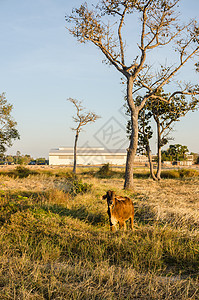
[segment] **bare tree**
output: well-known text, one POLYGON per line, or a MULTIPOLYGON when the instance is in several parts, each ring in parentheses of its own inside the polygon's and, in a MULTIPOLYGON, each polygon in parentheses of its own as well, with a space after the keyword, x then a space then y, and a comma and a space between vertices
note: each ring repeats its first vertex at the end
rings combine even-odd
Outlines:
MULTIPOLYGON (((131 117, 131 136, 127 156, 124 187, 128 189, 133 187, 133 166, 138 143, 138 115, 141 110, 149 99, 160 100, 156 95, 158 91, 166 85, 171 85, 171 90, 175 83, 174 78, 185 64, 192 58, 199 54, 199 27, 196 21, 192 20, 186 24, 181 25, 176 12, 180 0, 99 0, 98 4, 91 9, 89 9, 86 3, 77 8, 73 9, 72 13, 65 18, 68 23, 68 31, 81 43, 91 42, 100 49, 108 63, 116 68, 124 77, 124 82, 126 85, 126 92, 127 102, 131 117), (140 17, 136 30, 139 33, 139 40, 134 42, 138 49, 133 56, 127 54, 126 43, 124 38, 125 32, 122 28, 126 25, 131 25, 131 32, 136 29, 132 28, 131 19, 135 20, 134 15, 140 17), (170 57, 175 57, 175 63, 157 65, 150 62, 149 52, 155 51, 166 48, 170 57), (134 100, 137 95, 142 95, 142 101, 138 106, 134 100), (110 19, 113 19, 112 24, 110 19)), ((167 101, 170 102, 174 96, 183 94, 190 95, 194 95, 199 94, 198 86, 193 86, 189 84, 185 84, 175 89, 170 95, 167 101)))
POLYGON ((73 173, 76 173, 77 157, 77 144, 80 132, 82 131, 82 127, 86 125, 91 122, 95 122, 100 117, 93 112, 86 112, 84 107, 82 106, 81 101, 79 101, 75 99, 69 98, 68 101, 70 101, 75 106, 76 110, 76 116, 73 116, 73 120, 77 123, 77 127, 71 129, 75 131, 74 154, 74 158, 73 173))

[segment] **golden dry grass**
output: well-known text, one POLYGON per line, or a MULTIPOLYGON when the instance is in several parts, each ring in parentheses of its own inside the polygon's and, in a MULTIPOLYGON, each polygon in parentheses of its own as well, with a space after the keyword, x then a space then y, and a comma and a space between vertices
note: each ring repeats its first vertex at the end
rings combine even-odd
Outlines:
POLYGON ((69 182, 65 176, 55 176, 69 171, 63 169, 59 170, 53 169, 53 174, 32 175, 22 179, 9 177, 4 175, 0 177, 1 202, 0 223, 0 299, 94 299, 199 299, 199 212, 198 208, 199 198, 199 178, 171 179, 165 179, 160 182, 154 182, 150 179, 135 179, 135 191, 123 191, 123 178, 100 179, 93 176, 88 172, 79 170, 79 178, 93 186, 90 192, 73 196, 69 194, 69 182), (131 196, 135 205, 135 231, 110 233, 109 228, 106 203, 101 197, 109 189, 114 189, 118 194, 131 196))
POLYGON ((136 185, 137 189, 139 193, 143 194, 143 198, 141 197, 142 204, 150 207, 153 211, 155 215, 154 217, 157 220, 163 221, 171 224, 192 226, 193 230, 198 231, 199 227, 199 191, 198 178, 189 179, 185 180, 174 180, 170 179, 162 180, 162 182, 158 183, 151 180, 139 180, 136 185))

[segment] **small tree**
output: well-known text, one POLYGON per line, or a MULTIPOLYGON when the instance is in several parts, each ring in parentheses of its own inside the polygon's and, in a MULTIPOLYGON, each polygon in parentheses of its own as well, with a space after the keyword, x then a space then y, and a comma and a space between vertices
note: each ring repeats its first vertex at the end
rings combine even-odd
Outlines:
POLYGON ((0 154, 1 156, 6 152, 7 148, 7 147, 11 147, 13 143, 13 140, 18 139, 20 138, 18 130, 16 128, 17 123, 14 120, 11 114, 12 112, 13 106, 7 102, 7 100, 4 93, 0 94, 0 154))
POLYGON ((179 144, 173 144, 175 145, 170 145, 168 150, 167 151, 168 156, 170 156, 173 162, 174 161, 179 161, 186 160, 186 155, 189 151, 187 147, 188 146, 184 146, 179 144))
MULTIPOLYGON (((159 91, 167 84, 175 85, 174 78, 184 66, 189 61, 199 53, 199 27, 196 20, 192 20, 186 24, 181 24, 176 11, 180 0, 99 0, 97 5, 95 5, 90 10, 86 2, 78 8, 73 9, 72 13, 66 17, 69 32, 81 43, 89 42, 93 44, 103 53, 105 60, 124 76, 124 82, 126 85, 126 97, 131 119, 131 130, 130 141, 127 156, 124 187, 128 189, 133 187, 133 174, 134 160, 137 149, 138 141, 138 114, 150 99, 159 100, 156 94, 159 91), (161 63, 158 66, 150 60, 149 53, 157 49, 164 48, 169 53, 169 57, 175 56, 175 64, 171 63, 167 64, 161 63), (126 44, 124 26, 130 25, 131 34, 128 35, 129 40, 133 41, 138 50, 132 51, 128 56, 126 44), (132 39, 132 33, 134 24, 130 22, 136 18, 139 22, 136 27, 136 32, 138 32, 138 40, 132 39), (134 102, 139 92, 142 96, 142 102, 138 105, 134 102)), ((185 84, 171 93, 168 99, 168 103, 175 96, 185 94, 191 95, 198 94, 198 88, 185 84)))
POLYGON ((74 105, 76 109, 76 116, 73 116, 73 120, 77 123, 77 127, 76 128, 72 128, 73 131, 75 131, 74 153, 74 158, 73 173, 76 173, 77 155, 77 144, 80 132, 82 131, 82 127, 86 125, 91 122, 95 122, 100 117, 93 112, 86 112, 84 107, 82 106, 81 101, 79 101, 75 99, 69 98, 68 101, 69 101, 74 104, 74 105))
MULTIPOLYGON (((181 117, 185 116, 188 112, 197 110, 198 108, 199 100, 193 96, 189 102, 184 95, 174 97, 171 102, 167 102, 169 95, 164 93, 163 90, 155 95, 160 96, 160 100, 155 102, 153 99, 145 105, 145 107, 140 111, 138 121, 138 128, 139 132, 138 137, 138 152, 147 155, 149 160, 150 171, 151 175, 154 180, 160 180, 161 177, 162 147, 166 145, 172 138, 170 137, 170 133, 172 130, 175 122, 179 121, 181 117), (151 124, 152 117, 154 120, 156 125, 157 137, 157 170, 156 175, 154 174, 150 145, 150 140, 153 135, 153 130, 151 124), (164 97, 165 101, 161 100, 164 97)), ((128 121, 127 126, 127 134, 131 133, 131 123, 132 122, 128 121)), ((135 100, 139 103, 142 99, 142 97, 139 97, 135 100)), ((127 116, 129 113, 127 109, 127 116)), ((165 158, 165 152, 164 155, 165 158)))
POLYGON ((147 103, 139 115, 139 148, 143 148, 147 154, 149 159, 149 163, 151 172, 151 175, 154 180, 161 180, 161 164, 162 160, 161 156, 162 152, 162 147, 166 145, 171 139, 170 134, 176 121, 180 121, 180 118, 185 116, 188 112, 192 111, 192 112, 198 109, 199 100, 193 96, 191 100, 186 99, 185 95, 175 96, 169 103, 161 100, 163 97, 166 101, 168 98, 170 96, 162 91, 157 93, 160 97, 160 101, 154 101, 153 99, 147 103), (156 175, 153 174, 151 154, 150 145, 150 140, 153 135, 153 131, 151 125, 151 121, 152 117, 154 120, 156 125, 157 135, 157 170, 156 175))

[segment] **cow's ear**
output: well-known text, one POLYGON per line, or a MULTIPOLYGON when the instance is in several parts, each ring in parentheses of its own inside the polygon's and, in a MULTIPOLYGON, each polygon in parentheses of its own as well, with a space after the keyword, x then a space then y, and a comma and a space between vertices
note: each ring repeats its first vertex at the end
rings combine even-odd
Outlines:
POLYGON ((113 198, 117 195, 115 195, 115 191, 111 191, 111 198, 113 198))
POLYGON ((113 191, 109 190, 107 192, 107 197, 111 198, 112 196, 112 192, 113 191))
POLYGON ((106 199, 107 197, 107 195, 103 195, 102 198, 102 199, 106 199))

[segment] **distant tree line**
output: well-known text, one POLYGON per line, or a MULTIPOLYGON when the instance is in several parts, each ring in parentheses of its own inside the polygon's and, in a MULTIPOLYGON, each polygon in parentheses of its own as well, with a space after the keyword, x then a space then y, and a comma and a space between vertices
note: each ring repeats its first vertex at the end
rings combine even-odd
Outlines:
POLYGON ((170 145, 168 149, 163 151, 162 152, 162 161, 182 161, 187 160, 187 154, 189 151, 187 147, 188 146, 183 146, 179 144, 174 144, 176 145, 170 145))
POLYGON ((44 158, 38 158, 34 159, 31 155, 26 154, 24 155, 19 152, 21 151, 17 151, 16 155, 7 155, 1 156, 0 161, 0 163, 1 165, 6 164, 11 165, 15 164, 22 165, 43 165, 48 164, 48 161, 44 158))
MULTIPOLYGON (((175 145, 170 145, 168 149, 166 150, 162 150, 161 153, 161 160, 162 162, 167 161, 175 162, 180 161, 185 161, 188 159, 188 155, 189 151, 187 146, 185 146, 178 144, 173 144, 175 145)), ((190 155, 194 156, 193 157, 193 161, 195 164, 199 164, 199 154, 191 152, 190 155)))

